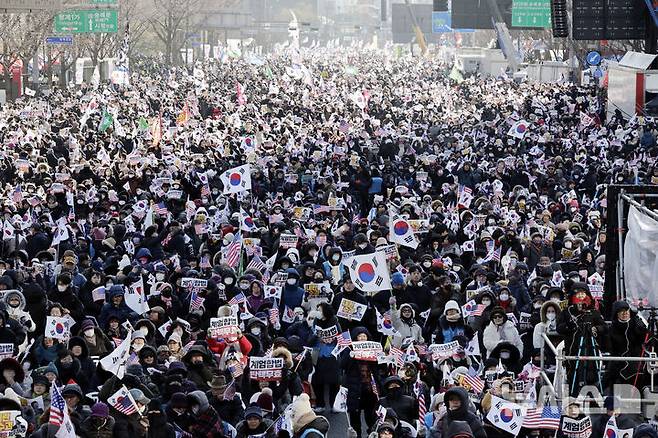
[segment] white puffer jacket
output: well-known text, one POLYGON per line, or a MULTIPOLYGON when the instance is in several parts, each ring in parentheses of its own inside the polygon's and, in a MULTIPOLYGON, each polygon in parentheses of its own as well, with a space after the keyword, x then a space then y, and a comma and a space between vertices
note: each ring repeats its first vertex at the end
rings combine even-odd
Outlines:
POLYGON ((483 335, 483 343, 487 351, 487 356, 488 358, 499 342, 506 341, 517 347, 521 355, 523 355, 523 343, 517 330, 514 324, 509 320, 504 322, 504 324, 498 327, 492 322, 489 323, 485 329, 483 335))

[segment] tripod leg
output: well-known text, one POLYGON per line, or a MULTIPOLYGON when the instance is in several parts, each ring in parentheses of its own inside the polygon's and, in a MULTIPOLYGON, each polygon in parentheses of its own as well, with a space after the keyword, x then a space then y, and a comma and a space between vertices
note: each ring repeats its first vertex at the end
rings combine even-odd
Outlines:
MULTIPOLYGON (((597 370, 597 380, 600 392, 603 393, 603 391, 601 379, 601 364, 599 361, 595 361, 597 370)), ((600 351, 597 346, 596 341, 592 335, 591 338, 593 352, 593 356, 600 356, 600 351)))
MULTIPOLYGON (((574 372, 570 394, 574 393, 578 373, 578 369, 580 364, 580 360, 579 358, 576 362, 574 372)), ((584 336, 581 335, 577 356, 580 357, 582 353, 582 350, 584 342, 584 336)))

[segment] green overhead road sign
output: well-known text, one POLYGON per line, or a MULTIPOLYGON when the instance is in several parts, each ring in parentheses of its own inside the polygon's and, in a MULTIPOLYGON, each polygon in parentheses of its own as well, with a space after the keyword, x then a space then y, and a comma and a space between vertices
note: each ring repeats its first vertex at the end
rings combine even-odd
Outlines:
POLYGON ((56 33, 116 33, 118 29, 118 10, 98 9, 100 10, 73 10, 59 13, 55 16, 54 25, 54 29, 56 33))
POLYGON ((512 27, 522 27, 545 28, 551 27, 551 0, 513 0, 512 13, 512 27))

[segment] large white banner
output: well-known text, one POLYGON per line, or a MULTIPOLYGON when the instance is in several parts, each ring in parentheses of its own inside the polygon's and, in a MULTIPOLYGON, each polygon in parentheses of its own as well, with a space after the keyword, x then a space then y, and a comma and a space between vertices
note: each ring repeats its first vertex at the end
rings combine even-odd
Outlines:
POLYGON ((624 246, 624 276, 626 295, 631 300, 647 298, 652 306, 658 305, 658 293, 654 287, 658 282, 658 222, 631 206, 629 211, 628 222, 628 230, 624 246))

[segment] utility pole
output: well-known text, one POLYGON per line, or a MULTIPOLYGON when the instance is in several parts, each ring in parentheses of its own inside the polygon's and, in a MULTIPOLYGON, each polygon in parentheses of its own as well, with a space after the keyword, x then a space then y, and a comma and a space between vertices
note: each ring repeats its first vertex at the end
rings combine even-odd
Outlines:
POLYGON ((413 29, 415 33, 417 41, 420 47, 422 55, 425 55, 427 52, 427 47, 425 39, 422 31, 419 25, 409 0, 404 0, 407 7, 408 11, 413 23, 413 29))

